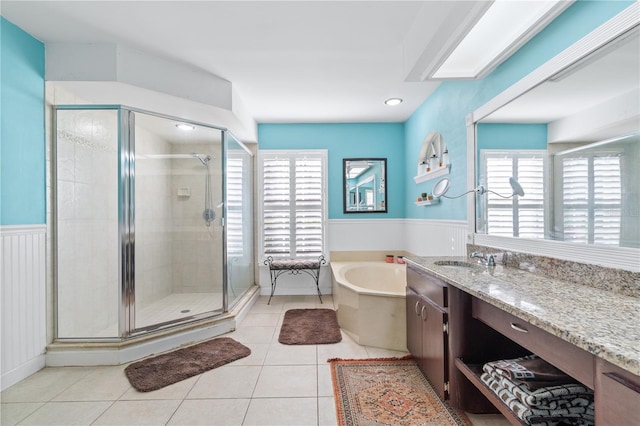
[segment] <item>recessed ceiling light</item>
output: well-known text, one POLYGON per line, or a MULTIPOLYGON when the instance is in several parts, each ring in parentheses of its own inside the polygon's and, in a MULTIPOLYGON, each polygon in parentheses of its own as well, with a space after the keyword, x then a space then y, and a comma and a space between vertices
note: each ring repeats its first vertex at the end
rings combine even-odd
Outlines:
POLYGON ((178 129, 185 131, 191 131, 195 130, 195 126, 183 123, 179 123, 175 125, 178 129))
POLYGON ((396 106, 402 103, 404 101, 400 98, 390 98, 385 101, 385 104, 391 106, 396 106))

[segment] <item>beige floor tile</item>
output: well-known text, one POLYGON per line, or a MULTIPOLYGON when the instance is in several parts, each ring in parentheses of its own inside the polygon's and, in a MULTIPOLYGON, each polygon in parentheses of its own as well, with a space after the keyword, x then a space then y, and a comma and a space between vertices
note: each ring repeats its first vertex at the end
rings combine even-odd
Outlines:
POLYGON ((21 422, 20 425, 90 425, 103 413, 108 409, 112 402, 108 401, 94 401, 90 402, 50 402, 45 404, 21 422))
POLYGON ((332 382, 331 369, 329 364, 323 364, 321 365, 317 365, 318 377, 318 396, 333 396, 333 386, 332 382))
POLYGON ((93 425, 163 425, 167 423, 178 407, 181 401, 179 400, 164 400, 160 401, 117 401, 110 407, 97 419, 93 425))
POLYGON ((367 358, 369 357, 367 353, 366 348, 357 344, 343 332, 342 335, 342 341, 334 344, 317 345, 318 357, 318 363, 320 364, 332 358, 355 359, 367 358))
POLYGON ((187 399, 220 398, 250 398, 254 391, 262 367, 258 366, 235 366, 229 365, 212 370, 202 374, 187 396, 187 399))
POLYGON ((13 426, 31 414, 44 405, 44 402, 33 402, 31 403, 2 403, 0 407, 0 425, 5 426, 13 426))
POLYGON ((316 345, 285 345, 278 342, 273 342, 270 346, 263 365, 316 365, 317 363, 316 345))
POLYGON ((131 388, 120 397, 120 400, 183 400, 193 387, 200 377, 197 375, 157 390, 149 392, 140 392, 133 388, 131 388))
POLYGON ((245 345, 249 343, 271 343, 273 336, 276 331, 276 326, 240 326, 238 329, 225 335, 225 337, 230 337, 245 345))
POLYGON ((329 397, 322 397, 318 398, 318 426, 337 426, 337 422, 335 401, 333 396, 329 397))
POLYGON ((47 402, 59 394, 66 388, 79 381, 93 370, 93 367, 69 367, 63 368, 57 367, 55 368, 45 368, 32 375, 2 392, 0 396, 3 403, 14 402, 47 402))
POLYGON ((247 326, 277 326, 280 318, 280 312, 272 313, 255 313, 251 312, 244 318, 240 326, 240 328, 247 326))
POLYGON ((55 401, 95 401, 118 400, 131 386, 124 372, 125 365, 118 366, 98 367, 94 369, 77 382, 70 386, 53 399, 55 401))
POLYGON ((298 397, 317 397, 317 369, 315 365, 305 366, 264 366, 259 376, 253 396, 255 398, 272 398, 277 397, 281 398, 298 397))
POLYGON ((320 307, 325 307, 330 309, 332 305, 324 304, 320 304, 316 295, 314 300, 298 301, 286 302, 283 307, 283 312, 293 309, 312 309, 320 307))
POLYGON ((263 366, 270 344, 266 343, 242 343, 251 350, 251 354, 244 358, 234 361, 229 365, 237 366, 246 365, 263 366))
POLYGON ((250 399, 201 399, 197 400, 184 400, 180 406, 168 423, 168 425, 205 425, 209 426, 214 425, 241 425, 243 421, 249 405, 250 399))
POLYGON ((251 314, 266 313, 275 313, 279 314, 282 313, 283 303, 276 303, 272 300, 271 304, 267 305, 266 302, 268 299, 266 297, 263 303, 258 303, 261 301, 257 301, 252 307, 250 311, 251 314))
POLYGON ((264 425, 272 426, 289 425, 300 426, 317 425, 317 398, 255 398, 251 400, 243 425, 247 426, 264 425))

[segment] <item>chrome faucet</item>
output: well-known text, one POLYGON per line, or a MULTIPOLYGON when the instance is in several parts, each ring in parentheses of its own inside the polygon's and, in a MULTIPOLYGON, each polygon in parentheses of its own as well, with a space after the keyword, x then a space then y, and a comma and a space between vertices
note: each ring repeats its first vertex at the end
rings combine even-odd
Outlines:
POLYGON ((478 262, 486 266, 495 266, 495 260, 493 255, 489 255, 487 258, 483 253, 477 252, 473 252, 468 256, 471 258, 479 258, 478 262))

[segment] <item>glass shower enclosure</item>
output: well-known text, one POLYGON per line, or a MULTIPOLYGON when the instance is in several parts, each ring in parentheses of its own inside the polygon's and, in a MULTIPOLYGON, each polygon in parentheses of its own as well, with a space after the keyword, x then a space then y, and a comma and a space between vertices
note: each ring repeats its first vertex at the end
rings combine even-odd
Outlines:
POLYGON ((153 331, 223 314, 236 304, 254 282, 253 248, 252 179, 253 156, 227 129, 116 105, 98 106, 54 106, 53 192, 54 196, 54 271, 56 295, 56 338, 60 340, 124 339, 153 331))

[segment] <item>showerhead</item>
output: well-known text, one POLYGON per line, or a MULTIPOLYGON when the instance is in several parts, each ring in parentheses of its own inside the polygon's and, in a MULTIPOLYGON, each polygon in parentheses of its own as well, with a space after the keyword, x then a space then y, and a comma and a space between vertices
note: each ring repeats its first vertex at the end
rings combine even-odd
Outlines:
POLYGON ((206 167, 208 166, 208 162, 211 160, 211 156, 207 155, 207 156, 203 158, 200 154, 193 152, 189 154, 197 159, 206 167))

